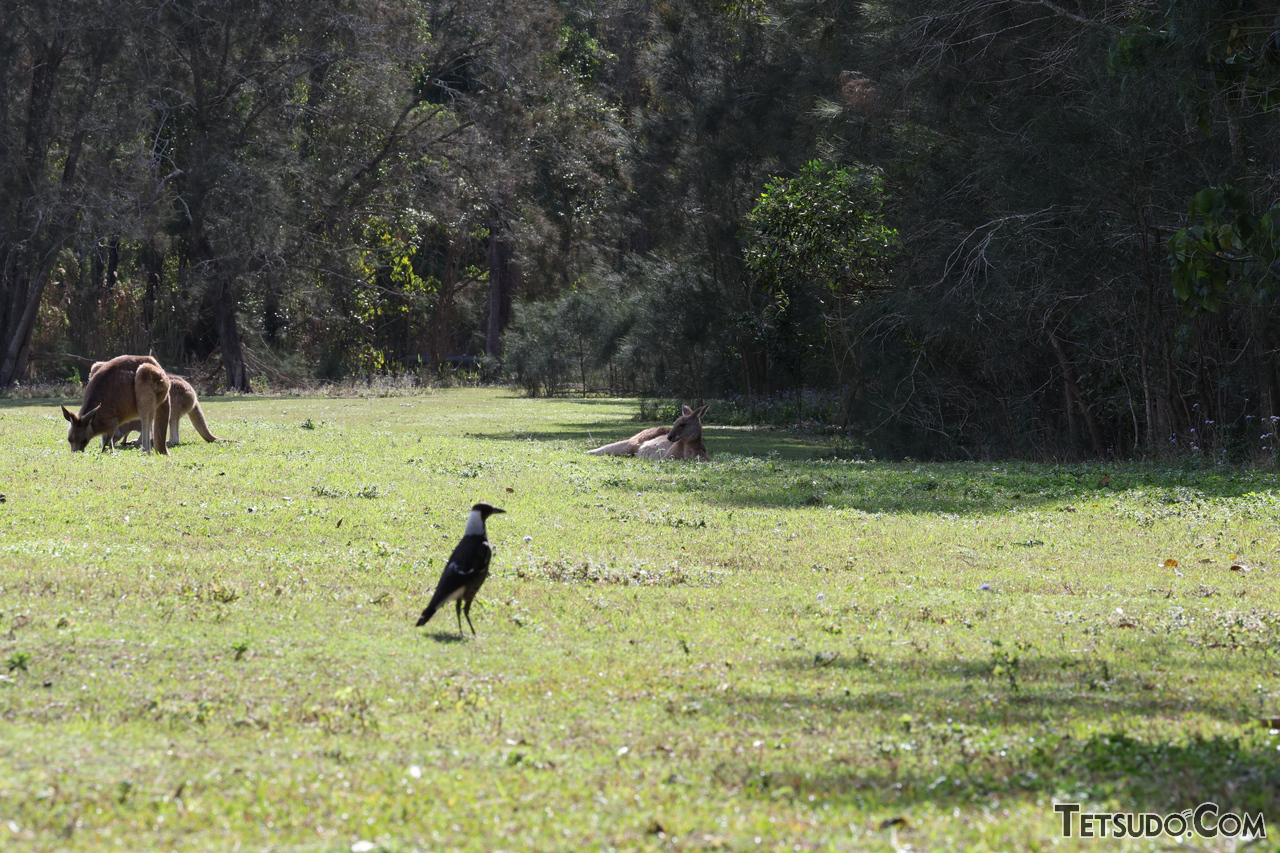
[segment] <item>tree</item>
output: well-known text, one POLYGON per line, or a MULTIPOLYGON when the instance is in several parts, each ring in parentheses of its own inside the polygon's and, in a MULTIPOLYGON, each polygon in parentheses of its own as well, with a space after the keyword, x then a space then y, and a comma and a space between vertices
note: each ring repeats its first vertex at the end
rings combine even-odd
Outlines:
POLYGON ((1269 301, 1280 289, 1280 202, 1259 216, 1254 213, 1248 195, 1237 188, 1226 186, 1206 188, 1195 196, 1190 205, 1189 216, 1195 224, 1176 231, 1169 241, 1173 291, 1190 311, 1218 312, 1231 289, 1236 288, 1244 299, 1256 302, 1269 301))
MULTIPOLYGON (((884 191, 883 178, 874 170, 858 165, 843 167, 813 159, 793 178, 775 178, 767 184, 758 202, 745 221, 745 260, 760 285, 775 300, 776 327, 792 336, 800 326, 791 316, 805 289, 817 289, 810 295, 821 311, 838 387, 844 388, 849 378, 846 367, 854 351, 857 334, 852 313, 864 299, 891 286, 892 262, 899 243, 897 232, 883 221, 884 191)), ((795 340, 781 340, 783 351, 795 349, 795 340)))
POLYGON ((139 191, 150 159, 130 138, 135 112, 127 99, 115 97, 120 86, 119 57, 136 44, 129 26, 135 8, 132 3, 25 2, 8 3, 0 14, 0 386, 6 386, 25 375, 33 328, 44 290, 59 252, 82 239, 93 239, 95 231, 128 232, 137 220, 129 211, 147 208, 147 194, 139 191), (118 203, 132 197, 133 205, 118 203))

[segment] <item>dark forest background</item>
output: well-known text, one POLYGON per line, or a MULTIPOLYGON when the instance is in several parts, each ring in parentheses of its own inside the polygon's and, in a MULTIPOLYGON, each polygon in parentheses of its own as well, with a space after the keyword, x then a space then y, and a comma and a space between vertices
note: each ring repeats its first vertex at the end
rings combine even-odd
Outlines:
POLYGON ((794 401, 794 417, 816 412, 888 453, 948 458, 1203 455, 1234 460, 1270 458, 1279 410, 1277 285, 1280 281, 1280 18, 1275 3, 1047 0, 825 0, 598 0, 291 0, 8 0, 0 13, 0 385, 66 379, 88 359, 151 351, 173 372, 204 369, 224 389, 404 373, 429 378, 473 367, 534 394, 601 393, 794 401))

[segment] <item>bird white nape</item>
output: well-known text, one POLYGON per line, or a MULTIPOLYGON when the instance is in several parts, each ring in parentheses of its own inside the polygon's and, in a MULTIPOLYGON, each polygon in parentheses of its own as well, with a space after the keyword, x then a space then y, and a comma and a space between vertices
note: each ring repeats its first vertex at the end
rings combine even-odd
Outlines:
POLYGON ((428 622, 439 608, 451 601, 455 602, 458 621, 459 635, 464 636, 461 625, 463 614, 475 637, 476 633, 469 615, 471 603, 487 577, 493 550, 487 538, 485 523, 488 516, 506 512, 485 502, 478 502, 471 508, 462 538, 451 554, 430 602, 415 625, 421 626, 428 622))

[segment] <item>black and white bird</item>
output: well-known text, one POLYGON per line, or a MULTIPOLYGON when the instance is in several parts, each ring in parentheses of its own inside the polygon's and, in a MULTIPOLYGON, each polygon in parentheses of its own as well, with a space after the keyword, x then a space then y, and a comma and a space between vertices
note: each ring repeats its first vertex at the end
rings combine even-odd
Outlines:
POLYGON ((456 603, 459 632, 462 635, 461 621, 464 614, 474 636, 475 631, 469 616, 469 611, 472 601, 488 576, 492 550, 486 534, 485 522, 488 516, 506 512, 483 501, 473 505, 468 517, 463 537, 453 551, 439 581, 431 601, 417 621, 416 626, 421 626, 430 620, 437 610, 451 601, 456 603))

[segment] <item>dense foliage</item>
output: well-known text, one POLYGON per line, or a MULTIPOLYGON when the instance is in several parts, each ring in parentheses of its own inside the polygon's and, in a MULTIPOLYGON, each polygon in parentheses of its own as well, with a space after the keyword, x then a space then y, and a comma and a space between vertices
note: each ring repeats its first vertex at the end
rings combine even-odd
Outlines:
POLYGON ((1119 4, 1086 0, 887 0, 883 2, 543 0, 246 3, 242 0, 184 0, 159 7, 131 0, 15 0, 0 18, 0 383, 68 374, 63 352, 90 358, 150 349, 174 369, 222 365, 225 386, 474 365, 540 395, 567 391, 793 398, 801 418, 806 391, 839 400, 837 418, 884 452, 963 457, 1159 455, 1172 448, 1234 459, 1265 455, 1280 408, 1276 358, 1280 148, 1280 18, 1271 4, 1186 0, 1119 4))

